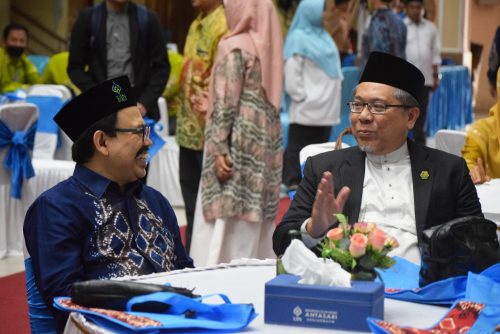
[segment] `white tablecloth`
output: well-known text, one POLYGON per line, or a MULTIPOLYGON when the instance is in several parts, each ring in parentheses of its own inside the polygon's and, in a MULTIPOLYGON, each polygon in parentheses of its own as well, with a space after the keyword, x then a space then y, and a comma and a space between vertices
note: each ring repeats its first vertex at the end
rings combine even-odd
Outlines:
POLYGON ((500 178, 494 179, 487 183, 476 186, 477 192, 480 200, 483 213, 485 217, 495 222, 500 226, 500 178))
MULTIPOLYGON (((253 303, 258 316, 250 323, 249 328, 244 332, 273 333, 352 333, 354 332, 274 325, 264 324, 264 291, 265 283, 275 277, 275 260, 262 261, 256 260, 249 260, 238 266, 221 265, 203 269, 189 269, 182 271, 175 271, 170 273, 156 274, 136 279, 136 281, 161 284, 168 282, 175 286, 190 288, 195 288, 195 292, 202 295, 217 293, 222 293, 227 295, 233 303, 253 303)), ((432 326, 443 316, 447 313, 448 308, 443 307, 397 301, 385 298, 384 320, 401 325, 409 325, 419 328, 424 328, 432 326)), ((76 327, 74 323, 69 321, 66 333, 81 333, 76 327)), ((86 326, 95 327, 87 323, 86 326)))

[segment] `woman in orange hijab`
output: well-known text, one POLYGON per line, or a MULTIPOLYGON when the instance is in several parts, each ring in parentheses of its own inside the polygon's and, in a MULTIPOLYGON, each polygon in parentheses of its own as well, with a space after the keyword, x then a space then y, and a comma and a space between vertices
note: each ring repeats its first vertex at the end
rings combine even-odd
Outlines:
POLYGON ((472 179, 475 184, 483 183, 492 178, 500 178, 500 68, 497 73, 496 87, 498 99, 496 103, 490 110, 488 117, 477 121, 473 123, 471 128, 467 134, 465 144, 462 150, 462 154, 468 165, 472 179))

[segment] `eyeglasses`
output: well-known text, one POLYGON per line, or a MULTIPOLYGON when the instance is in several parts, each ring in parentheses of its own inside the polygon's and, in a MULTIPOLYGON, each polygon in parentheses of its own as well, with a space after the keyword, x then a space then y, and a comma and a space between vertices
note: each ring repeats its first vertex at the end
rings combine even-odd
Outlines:
POLYGON ((136 128, 115 128, 112 130, 119 132, 129 132, 135 134, 141 134, 142 132, 142 136, 143 142, 146 142, 147 138, 148 140, 150 136, 151 127, 147 125, 144 125, 144 126, 136 128))
POLYGON ((361 113, 364 109, 366 105, 368 107, 368 111, 372 113, 373 114, 383 114, 385 113, 387 108, 394 107, 409 108, 416 107, 418 106, 412 105, 397 105, 393 104, 373 103, 374 104, 354 101, 355 102, 348 102, 347 105, 349 106, 351 113, 361 113))

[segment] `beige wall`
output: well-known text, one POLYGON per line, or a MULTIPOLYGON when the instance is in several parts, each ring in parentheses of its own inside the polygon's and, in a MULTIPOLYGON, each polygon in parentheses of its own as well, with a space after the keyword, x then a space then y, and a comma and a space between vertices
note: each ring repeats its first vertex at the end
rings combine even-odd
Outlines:
POLYGON ((35 26, 28 20, 17 13, 16 9, 37 21, 42 26, 54 34, 65 40, 68 35, 67 21, 68 13, 68 0, 38 1, 28 0, 16 0, 11 2, 12 7, 11 16, 12 19, 27 26, 30 32, 33 37, 30 42, 30 50, 35 53, 51 55, 50 50, 60 51, 65 48, 64 44, 35 26))
POLYGON ((10 0, 0 0, 0 28, 3 33, 4 26, 5 27, 10 21, 10 0))
POLYGON ((476 1, 471 1, 470 6, 469 21, 470 19, 469 34, 470 42, 471 42, 483 45, 483 50, 480 63, 479 80, 477 90, 475 110, 477 113, 482 114, 486 113, 495 102, 495 100, 490 94, 486 73, 488 65, 488 57, 491 47, 491 45, 496 29, 500 24, 500 4, 486 6, 484 5, 478 5, 476 1))

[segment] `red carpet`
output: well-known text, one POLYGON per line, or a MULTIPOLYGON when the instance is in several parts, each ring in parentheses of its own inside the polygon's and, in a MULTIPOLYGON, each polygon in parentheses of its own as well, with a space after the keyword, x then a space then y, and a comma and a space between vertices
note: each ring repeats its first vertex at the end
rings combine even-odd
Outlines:
POLYGON ((25 282, 25 272, 15 274, 1 278, 0 279, 0 333, 10 334, 11 333, 30 333, 27 302, 25 282))

